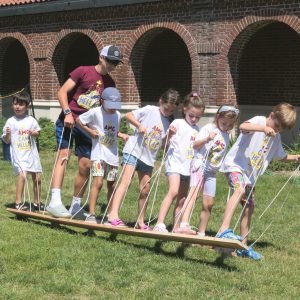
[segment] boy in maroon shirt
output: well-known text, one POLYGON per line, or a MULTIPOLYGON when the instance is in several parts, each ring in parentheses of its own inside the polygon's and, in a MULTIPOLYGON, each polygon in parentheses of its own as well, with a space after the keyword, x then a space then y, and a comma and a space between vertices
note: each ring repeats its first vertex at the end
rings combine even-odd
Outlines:
POLYGON ((80 209, 81 201, 89 175, 90 169, 90 157, 92 144, 91 139, 78 125, 75 125, 75 121, 78 116, 91 108, 99 106, 102 91, 108 87, 115 87, 115 83, 109 73, 115 69, 118 64, 122 62, 122 55, 119 49, 113 45, 107 45, 100 51, 99 62, 96 66, 80 66, 70 73, 70 77, 63 85, 58 92, 58 98, 62 111, 56 123, 56 136, 59 154, 53 171, 51 190, 51 199, 49 204, 46 209, 50 213, 56 217, 70 217, 80 209), (73 141, 75 139, 75 153, 78 158, 78 173, 75 179, 72 203, 69 212, 62 203, 61 196, 61 189, 64 177, 66 165, 71 152, 73 141))

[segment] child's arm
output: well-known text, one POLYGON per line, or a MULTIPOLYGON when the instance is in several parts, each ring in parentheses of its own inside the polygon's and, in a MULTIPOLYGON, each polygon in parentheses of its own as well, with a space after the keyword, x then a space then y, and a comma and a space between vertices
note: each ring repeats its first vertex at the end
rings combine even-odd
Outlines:
POLYGON ((211 131, 213 132, 210 132, 208 136, 205 138, 200 140, 196 140, 193 145, 193 148, 196 149, 202 148, 203 146, 204 145, 208 143, 214 139, 214 138, 217 134, 218 133, 211 131))
POLYGON ((171 125, 170 125, 168 130, 168 134, 166 134, 162 141, 162 146, 164 147, 166 143, 168 144, 170 140, 176 133, 177 130, 175 126, 171 125))
POLYGON ((40 135, 40 131, 30 130, 29 135, 35 138, 36 138, 40 135))
POLYGON ((139 133, 143 133, 143 134, 147 132, 146 126, 145 128, 138 120, 137 120, 132 112, 128 112, 130 113, 126 113, 125 116, 128 121, 137 128, 139 133))
POLYGON ((268 136, 273 136, 273 138, 276 134, 276 133, 273 128, 270 127, 265 125, 254 124, 249 122, 245 122, 241 124, 239 128, 241 132, 263 132, 268 136))
POLYGON ((79 117, 76 119, 76 123, 85 131, 93 138, 98 138, 99 134, 99 131, 98 130, 89 128, 87 125, 82 123, 79 117))
POLYGON ((5 143, 8 144, 11 142, 11 131, 10 127, 6 127, 5 132, 5 134, 2 138, 5 143))
POLYGON ((296 162, 300 163, 300 155, 293 155, 289 154, 284 158, 281 160, 284 162, 296 162))
POLYGON ((124 133, 118 132, 117 136, 122 139, 126 142, 128 140, 129 136, 128 135, 124 133))

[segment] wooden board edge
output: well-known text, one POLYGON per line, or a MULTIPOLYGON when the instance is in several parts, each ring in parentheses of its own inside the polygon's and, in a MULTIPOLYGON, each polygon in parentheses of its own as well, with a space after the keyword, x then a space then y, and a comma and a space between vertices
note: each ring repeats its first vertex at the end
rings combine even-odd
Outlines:
POLYGON ((144 231, 139 229, 135 229, 130 227, 123 227, 100 224, 93 224, 78 220, 63 218, 57 218, 46 214, 27 211, 18 210, 13 208, 7 208, 6 210, 11 213, 16 215, 54 223, 88 229, 91 230, 95 230, 118 234, 123 234, 147 238, 150 238, 167 241, 172 241, 190 244, 197 244, 211 246, 215 247, 237 249, 242 250, 246 250, 249 248, 247 246, 239 241, 228 239, 222 239, 214 237, 207 237, 209 236, 201 237, 192 235, 169 233, 164 233, 152 231, 144 231))

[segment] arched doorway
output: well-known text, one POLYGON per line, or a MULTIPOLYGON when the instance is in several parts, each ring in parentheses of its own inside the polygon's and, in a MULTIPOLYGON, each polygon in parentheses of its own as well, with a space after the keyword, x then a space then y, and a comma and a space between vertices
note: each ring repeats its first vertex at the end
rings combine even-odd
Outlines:
MULTIPOLYGON (((249 25, 236 39, 230 49, 228 56, 230 69, 233 81, 237 102, 241 107, 241 122, 255 115, 268 115, 273 106, 281 102, 287 102, 297 106, 300 102, 300 37, 291 27, 281 22, 271 20, 267 20, 249 25)), ((286 142, 292 141, 296 134, 296 130, 284 133, 284 138, 286 142)))
MULTIPOLYGON (((27 53, 23 45, 17 39, 10 37, 6 37, 0 41, 0 92, 1 96, 11 94, 20 90, 26 87, 29 89, 30 77, 30 67, 28 58, 27 53)), ((11 105, 11 96, 10 98, 6 98, 1 101, 2 112, 2 116, 7 117, 5 118, 12 116, 11 105)))
POLYGON ((61 86, 66 80, 70 72, 79 66, 96 65, 99 60, 99 53, 95 45, 91 39, 87 36, 81 33, 75 32, 77 33, 71 33, 62 39, 58 44, 55 50, 53 55, 52 62, 56 71, 59 83, 61 86))
POLYGON ((172 30, 164 28, 155 28, 145 33, 137 42, 132 52, 131 59, 131 64, 142 105, 149 103, 157 102, 160 95, 167 89, 171 87, 175 88, 183 95, 187 94, 191 90, 192 82, 192 69, 190 56, 186 45, 180 36, 172 30))

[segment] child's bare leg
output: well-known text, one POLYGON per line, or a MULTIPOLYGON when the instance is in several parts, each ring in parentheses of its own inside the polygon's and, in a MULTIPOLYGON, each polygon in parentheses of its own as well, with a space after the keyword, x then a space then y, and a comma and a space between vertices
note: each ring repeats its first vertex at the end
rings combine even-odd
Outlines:
POLYGON ((252 215, 254 210, 254 206, 252 205, 248 205, 244 210, 241 219, 240 226, 240 230, 241 236, 243 237, 243 241, 246 245, 247 242, 250 228, 252 215))
POLYGON ((25 182, 27 174, 25 171, 20 171, 19 175, 18 173, 16 188, 16 204, 22 203, 22 201, 24 190, 25 182))
POLYGON ((237 189, 236 189, 228 201, 226 205, 226 207, 224 215, 223 222, 219 230, 219 233, 224 231, 230 227, 231 221, 234 214, 235 210, 237 206, 245 192, 245 189, 241 187, 237 189))
POLYGON ((194 204, 196 201, 200 188, 200 186, 196 186, 198 187, 191 187, 191 188, 187 197, 185 200, 182 210, 182 217, 180 222, 183 223, 189 223, 190 214, 191 214, 194 204))
POLYGON ((174 226, 173 230, 179 227, 179 221, 181 217, 181 214, 183 210, 183 206, 185 202, 187 194, 188 194, 189 186, 189 181, 181 181, 178 193, 177 200, 173 215, 173 222, 174 226))
POLYGON ((103 176, 94 176, 90 192, 89 203, 89 214, 94 215, 95 215, 96 206, 97 200, 99 193, 100 192, 103 185, 103 176))
POLYGON ((78 160, 78 173, 76 177, 75 176, 74 187, 74 196, 77 197, 82 198, 87 185, 87 181, 89 177, 91 165, 91 162, 89 158, 83 157, 79 157, 78 160))
POLYGON ((107 198, 108 212, 109 212, 111 207, 112 201, 112 200, 114 196, 113 192, 114 192, 116 185, 116 181, 107 181, 107 198))
POLYGON ((139 183, 140 192, 140 196, 138 200, 138 215, 139 217, 137 221, 138 221, 139 228, 143 228, 145 225, 144 221, 145 219, 145 214, 147 207, 147 203, 145 203, 146 200, 148 196, 150 189, 150 184, 151 172, 138 172, 139 179, 140 185, 139 183))
POLYGON ((33 186, 34 196, 34 201, 37 205, 38 204, 40 203, 41 195, 41 174, 39 173, 32 173, 33 186))
POLYGON ((114 220, 119 219, 119 210, 124 197, 127 190, 131 182, 133 174, 134 174, 135 170, 135 166, 131 165, 126 165, 122 176, 121 182, 118 187, 116 191, 112 200, 112 202, 108 211, 109 219, 110 221, 114 220))
POLYGON ((171 205, 174 199, 178 194, 179 189, 180 185, 180 175, 178 174, 170 174, 172 175, 168 176, 169 185, 169 189, 167 194, 163 200, 161 205, 159 214, 157 222, 157 224, 162 223, 164 223, 166 215, 167 215, 171 205))
POLYGON ((201 233, 205 234, 205 230, 206 230, 211 213, 213 205, 214 205, 214 198, 210 196, 206 195, 203 195, 203 199, 202 210, 200 214, 200 218, 199 233, 201 233))

